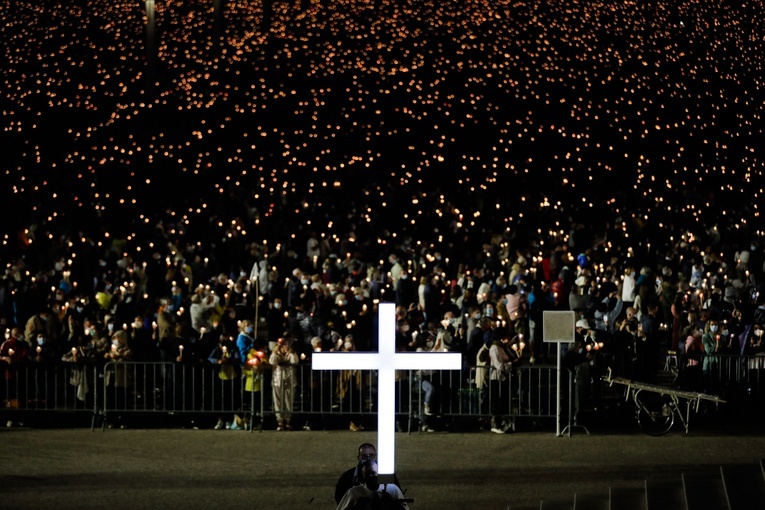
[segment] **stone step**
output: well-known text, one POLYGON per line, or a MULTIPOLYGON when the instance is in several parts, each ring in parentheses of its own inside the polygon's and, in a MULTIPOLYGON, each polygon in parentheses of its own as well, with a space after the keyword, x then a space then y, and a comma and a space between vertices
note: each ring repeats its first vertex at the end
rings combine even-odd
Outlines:
POLYGON ((763 474, 763 459, 756 463, 736 464, 729 464, 721 466, 720 470, 728 504, 729 510, 765 510, 765 478, 763 474))
POLYGON ((584 494, 576 493, 574 499, 574 510, 609 510, 609 499, 607 494, 584 494))
POLYGON ((622 487, 613 487, 609 489, 609 499, 610 503, 609 508, 612 510, 646 510, 646 506, 645 487, 639 487, 630 488, 622 487))
POLYGON ((695 473, 683 473, 682 477, 686 501, 687 510, 727 509, 728 505, 724 485, 718 468, 711 469, 707 472, 695 473))
POLYGON ((656 478, 648 479, 645 482, 646 506, 647 510, 676 510, 685 508, 685 495, 681 477, 678 475, 660 479, 656 478))
POLYGON ((626 488, 622 487, 613 487, 605 494, 576 493, 572 501, 540 501, 540 510, 765 510, 765 458, 748 463, 722 465, 718 468, 695 468, 689 472, 676 476, 666 476, 646 479, 643 487, 626 488))
POLYGON ((574 503, 573 499, 570 501, 545 501, 543 499, 540 503, 540 510, 574 510, 574 503))

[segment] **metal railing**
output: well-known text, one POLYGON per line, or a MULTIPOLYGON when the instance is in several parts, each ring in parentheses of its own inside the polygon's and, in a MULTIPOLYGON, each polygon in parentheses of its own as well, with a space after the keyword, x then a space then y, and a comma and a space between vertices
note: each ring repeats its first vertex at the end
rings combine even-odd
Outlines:
MULTIPOLYGON (((247 420, 249 430, 262 429, 264 421, 287 411, 277 408, 279 397, 290 395, 287 386, 273 387, 272 367, 266 366, 253 371, 245 366, 231 371, 209 364, 111 362, 99 365, 63 363, 46 366, 33 365, 17 366, 1 365, 0 394, 4 413, 57 412, 92 413, 91 427, 104 426, 113 418, 128 415, 214 415, 239 414, 247 420)), ((498 413, 512 422, 520 417, 534 420, 555 419, 560 406, 562 425, 575 426, 578 413, 589 406, 592 395, 600 390, 599 379, 581 370, 574 371, 563 369, 559 394, 556 366, 518 366, 498 382, 482 384, 477 375, 493 380, 493 371, 472 368, 460 371, 397 371, 395 413, 400 430, 411 431, 434 415, 453 420, 474 419, 485 422, 498 413)), ((351 419, 377 415, 377 372, 367 370, 344 370, 314 371, 309 364, 296 365, 289 414, 304 421, 351 419)), ((737 391, 760 402, 765 395, 765 356, 717 355, 708 363, 702 381, 720 393, 737 391)), ((682 378, 686 369, 683 358, 677 358, 678 377, 682 378)))

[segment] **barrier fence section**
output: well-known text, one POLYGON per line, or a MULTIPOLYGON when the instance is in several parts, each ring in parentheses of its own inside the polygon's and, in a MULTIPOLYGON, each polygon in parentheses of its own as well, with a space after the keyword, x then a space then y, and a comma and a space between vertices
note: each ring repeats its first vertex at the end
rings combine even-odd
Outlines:
POLYGON ((102 390, 102 385, 98 369, 94 365, 62 364, 13 366, 3 363, 1 367, 4 376, 0 380, 0 394, 5 412, 4 417, 12 423, 13 416, 28 412, 45 412, 90 413, 95 416, 98 398, 102 390))
MULTIPOLYGON (((312 370, 310 364, 294 365, 294 384, 274 384, 273 368, 269 366, 224 369, 217 365, 196 365, 177 363, 111 362, 99 365, 64 363, 47 366, 32 365, 18 366, 0 365, 3 370, 0 392, 5 419, 34 412, 92 413, 92 429, 99 423, 103 427, 112 420, 129 415, 147 414, 198 415, 214 420, 220 417, 227 421, 239 414, 249 430, 264 428, 264 423, 280 416, 304 428, 329 428, 377 414, 377 372, 367 370, 312 370)), ((510 374, 498 374, 486 366, 458 371, 398 371, 396 378, 396 414, 398 430, 412 432, 431 419, 474 419, 486 424, 493 417, 541 419, 555 419, 558 406, 557 367, 548 365, 518 366, 510 374)), ((686 358, 674 359, 675 383, 683 385, 697 380, 701 390, 720 395, 738 393, 758 405, 765 396, 765 356, 714 355, 690 369, 686 358)), ((600 397, 601 384, 595 371, 562 369, 560 395, 561 425, 576 424, 578 413, 600 397)))

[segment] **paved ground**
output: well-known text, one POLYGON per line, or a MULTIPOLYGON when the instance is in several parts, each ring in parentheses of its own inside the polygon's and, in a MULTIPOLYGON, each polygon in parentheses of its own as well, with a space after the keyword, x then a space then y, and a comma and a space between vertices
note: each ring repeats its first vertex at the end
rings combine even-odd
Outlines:
MULTIPOLYGON (((377 439, 374 432, 327 431, 261 432, 200 430, 164 428, 92 431, 87 428, 0 428, 0 507, 6 509, 163 509, 333 509, 333 486, 340 473, 354 463, 354 453, 359 443, 377 439)), ((554 427, 549 430, 523 431, 507 435, 473 432, 465 433, 397 434, 397 471, 407 496, 415 499, 412 510, 448 509, 517 510, 537 509, 541 500, 573 499, 574 493, 607 493, 609 486, 641 487, 646 477, 677 477, 683 472, 713 469, 721 463, 752 462, 765 456, 765 433, 761 430, 739 430, 701 427, 686 436, 679 428, 662 437, 648 437, 630 426, 614 431, 574 430, 572 437, 556 437, 554 427)))

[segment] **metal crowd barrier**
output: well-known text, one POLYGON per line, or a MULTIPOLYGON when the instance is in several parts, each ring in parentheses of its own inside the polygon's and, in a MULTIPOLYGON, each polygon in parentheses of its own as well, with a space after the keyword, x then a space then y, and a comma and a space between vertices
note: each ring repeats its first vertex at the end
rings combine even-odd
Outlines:
POLYGON ((95 414, 97 403, 102 387, 96 366, 70 363, 50 365, 41 365, 37 364, 18 366, 4 364, 0 365, 3 374, 0 378, 0 393, 5 418, 13 423, 13 418, 20 422, 27 413, 49 412, 95 414))
POLYGON ((111 417, 118 419, 130 414, 214 415, 227 417, 227 421, 231 421, 231 415, 237 414, 246 420, 248 430, 252 430, 256 418, 265 416, 264 402, 261 397, 264 379, 263 372, 254 372, 244 367, 236 367, 229 371, 218 365, 198 365, 164 362, 145 363, 129 362, 109 362, 104 365, 101 377, 103 381, 103 397, 95 412, 100 416, 102 428, 110 424, 111 417))
MULTIPOLYGON (((92 413, 91 427, 102 426, 128 415, 242 415, 251 430, 263 427, 263 420, 277 415, 271 367, 256 371, 238 369, 233 373, 224 374, 219 366, 169 363, 109 362, 98 366, 63 363, 47 367, 32 366, 4 367, 5 376, 2 387, 3 405, 5 413, 50 412, 72 411, 92 413)), ((490 416, 494 400, 507 400, 504 415, 510 417, 551 418, 556 416, 555 367, 522 367, 498 385, 487 385, 483 390, 476 386, 475 369, 464 371, 399 371, 396 380, 396 412, 400 430, 412 431, 425 415, 424 389, 428 383, 433 390, 431 405, 439 415, 451 418, 469 417, 484 418, 490 416)), ((291 414, 310 425, 312 421, 376 415, 377 371, 313 371, 309 365, 297 365, 291 414)), ((563 399, 571 404, 572 382, 566 380, 563 399)))
MULTIPOLYGON (((125 416, 152 415, 203 415, 208 419, 236 414, 243 418, 248 430, 263 429, 264 421, 273 419, 277 413, 272 377, 272 366, 251 371, 244 367, 231 373, 211 364, 112 362, 98 366, 62 363, 51 366, 32 365, 17 367, 1 365, 4 375, 0 381, 4 420, 39 412, 92 413, 91 427, 101 426, 125 416)), ((427 419, 425 405, 426 390, 432 391, 428 412, 449 420, 473 419, 485 422, 498 412, 510 420, 525 418, 535 421, 557 418, 557 409, 561 410, 561 424, 570 427, 577 424, 578 413, 589 406, 593 396, 599 393, 598 378, 581 369, 574 371, 563 369, 561 375, 560 402, 558 406, 557 367, 548 365, 519 366, 501 382, 479 387, 479 375, 491 378, 492 371, 473 368, 460 371, 398 371, 396 379, 396 417, 399 430, 411 432, 427 419)), ((350 371, 344 370, 315 371, 307 364, 296 365, 291 412, 294 427, 336 428, 341 420, 359 420, 377 413, 377 372, 367 370, 350 371)), ((736 391, 760 399, 765 395, 765 356, 716 355, 705 376, 705 382, 723 391, 736 391)), ((283 387, 275 390, 286 395, 287 389, 283 387)))

